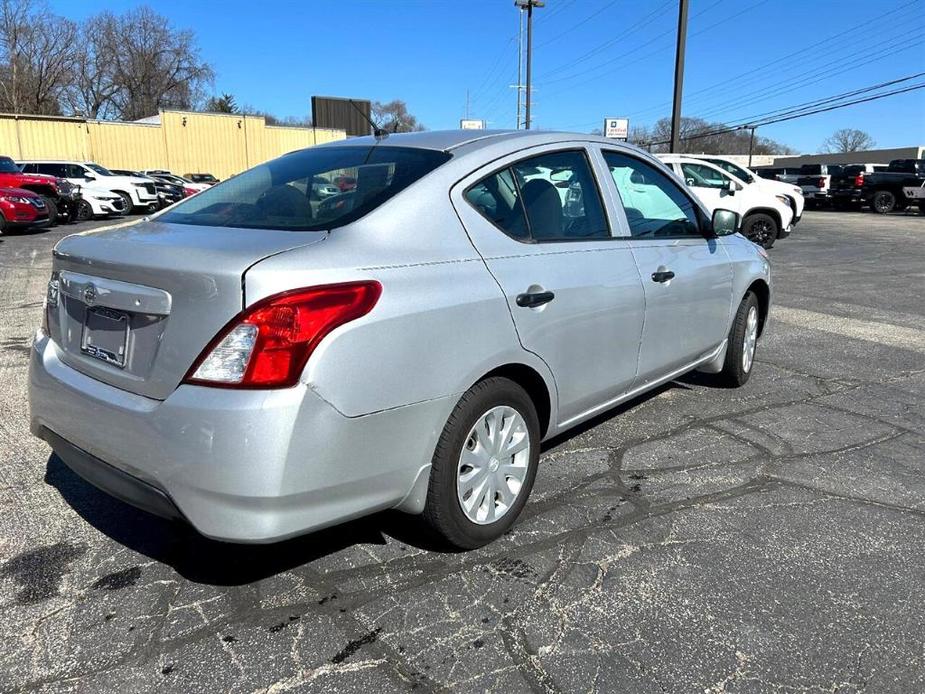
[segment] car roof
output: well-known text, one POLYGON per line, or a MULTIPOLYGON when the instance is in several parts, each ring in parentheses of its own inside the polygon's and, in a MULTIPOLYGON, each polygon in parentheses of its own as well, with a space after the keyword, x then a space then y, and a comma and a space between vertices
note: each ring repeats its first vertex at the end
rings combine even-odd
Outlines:
POLYGON ((573 141, 577 140, 610 144, 616 142, 602 137, 581 133, 554 131, 520 130, 459 130, 426 131, 409 133, 394 133, 382 138, 371 136, 356 137, 325 143, 320 147, 355 146, 368 147, 377 144, 384 146, 400 146, 449 152, 472 151, 500 143, 516 141, 519 146, 525 147, 561 141, 573 141))

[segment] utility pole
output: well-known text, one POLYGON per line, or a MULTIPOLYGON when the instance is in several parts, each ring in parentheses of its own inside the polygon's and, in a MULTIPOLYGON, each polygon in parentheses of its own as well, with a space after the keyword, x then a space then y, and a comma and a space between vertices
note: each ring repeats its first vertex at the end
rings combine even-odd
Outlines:
POLYGON ((671 133, 670 152, 675 153, 680 149, 680 127, 685 53, 688 9, 688 0, 679 0, 679 12, 674 82, 674 93, 671 126, 671 133))
POLYGON ((523 105, 524 71, 524 13, 522 7, 519 13, 519 26, 517 30, 517 125, 517 129, 520 130, 520 118, 523 105))
POLYGON ((752 160, 754 143, 756 126, 750 126, 750 137, 749 150, 748 167, 751 168, 752 166, 752 160))
POLYGON ((526 8, 527 14, 527 40, 526 63, 526 81, 525 112, 524 127, 529 130, 531 126, 531 107, 532 85, 532 17, 534 7, 540 8, 545 6, 545 0, 515 0, 514 4, 522 10, 526 8))

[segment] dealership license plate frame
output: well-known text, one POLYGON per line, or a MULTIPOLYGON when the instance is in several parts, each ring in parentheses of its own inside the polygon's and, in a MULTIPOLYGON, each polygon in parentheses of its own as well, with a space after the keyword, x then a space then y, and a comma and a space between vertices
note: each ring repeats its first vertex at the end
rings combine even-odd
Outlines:
POLYGON ((87 307, 83 323, 80 346, 81 352, 89 356, 121 369, 125 369, 129 334, 129 315, 124 312, 111 309, 106 307, 87 307))

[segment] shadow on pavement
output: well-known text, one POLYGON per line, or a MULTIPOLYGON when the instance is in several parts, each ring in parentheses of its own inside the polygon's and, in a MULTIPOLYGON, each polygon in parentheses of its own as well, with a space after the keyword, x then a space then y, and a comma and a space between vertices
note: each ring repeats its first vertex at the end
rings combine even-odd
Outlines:
POLYGON ((184 523, 165 520, 135 508, 97 489, 68 468, 56 455, 52 453, 47 463, 45 481, 56 488, 65 500, 84 520, 119 544, 150 558, 171 565, 182 577, 195 582, 216 585, 243 585, 281 573, 357 544, 385 544, 387 536, 406 544, 433 551, 445 551, 427 532, 418 518, 398 512, 385 512, 296 538, 268 545, 231 544, 208 539, 184 523))
MULTIPOLYGON (((77 475, 52 452, 47 463, 45 481, 56 488, 68 504, 86 521, 116 542, 152 559, 168 564, 189 581, 215 585, 241 585, 264 579, 358 544, 383 545, 390 538, 411 546, 435 552, 456 552, 430 533, 420 518, 396 511, 387 511, 303 536, 268 545, 233 544, 208 539, 183 522, 165 520, 129 505, 101 491, 77 475)), ((557 437, 543 443, 543 452, 552 449, 668 390, 677 389, 690 390, 692 385, 709 385, 710 377, 704 374, 690 374, 677 381, 666 384, 603 413, 557 437)))

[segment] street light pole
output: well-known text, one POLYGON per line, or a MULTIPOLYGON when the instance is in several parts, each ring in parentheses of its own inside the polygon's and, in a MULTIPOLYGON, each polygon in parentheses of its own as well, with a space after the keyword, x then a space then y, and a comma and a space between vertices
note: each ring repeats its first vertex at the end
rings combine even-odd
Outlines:
POLYGON ((515 0, 514 4, 522 10, 527 9, 527 39, 526 62, 526 84, 525 107, 525 129, 530 129, 531 125, 532 68, 532 16, 534 7, 541 7, 545 6, 545 0, 515 0))
POLYGON ((688 8, 688 0, 679 0, 679 12, 675 69, 673 108, 672 112, 670 152, 675 153, 680 147, 680 125, 686 39, 688 8))

